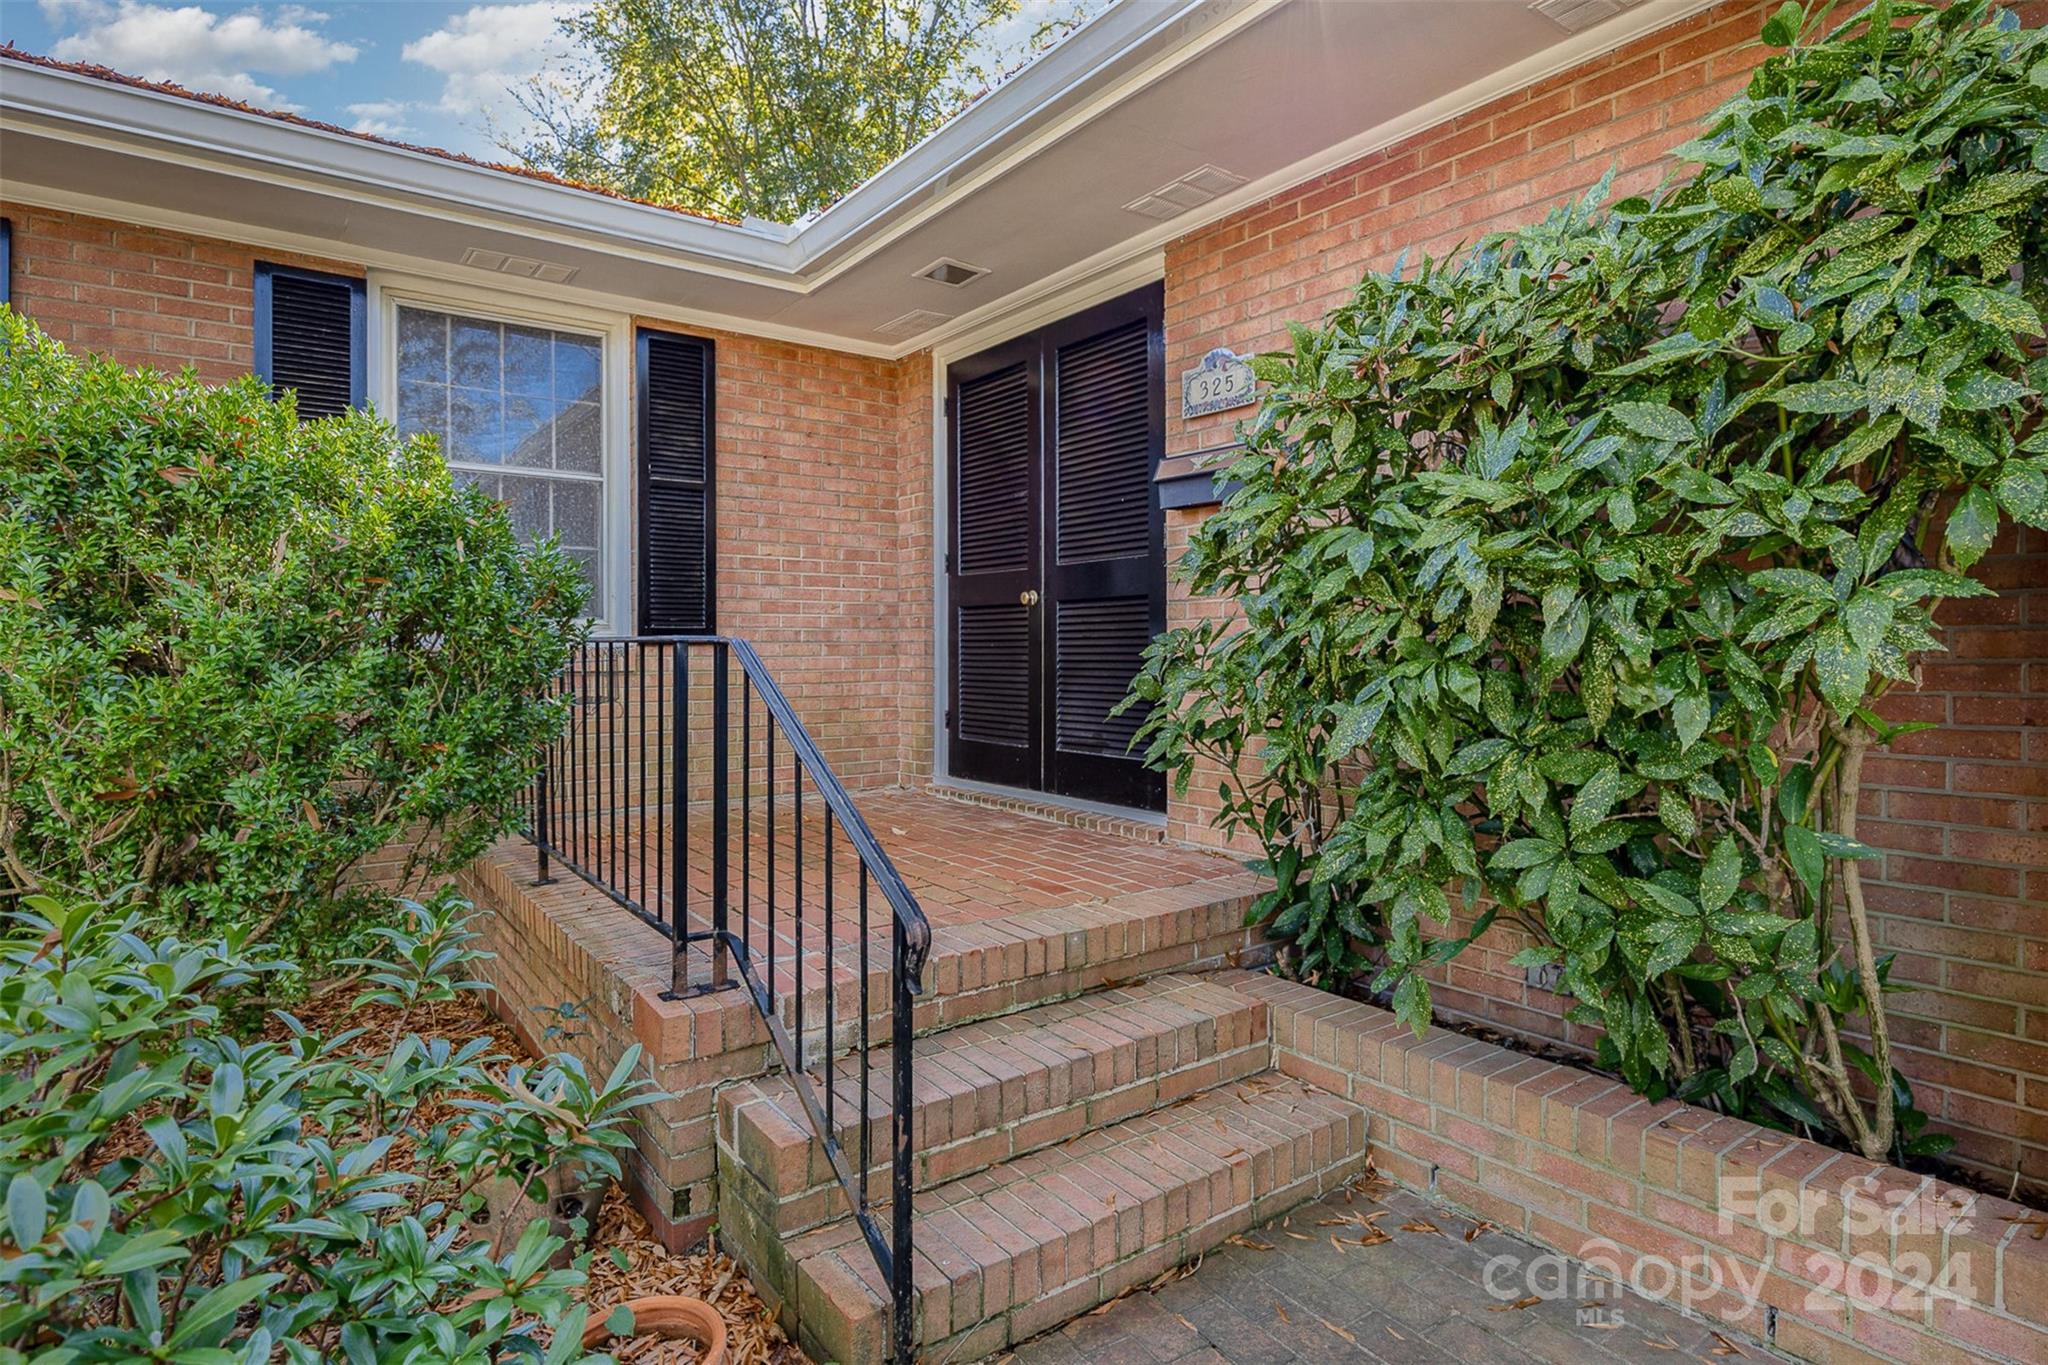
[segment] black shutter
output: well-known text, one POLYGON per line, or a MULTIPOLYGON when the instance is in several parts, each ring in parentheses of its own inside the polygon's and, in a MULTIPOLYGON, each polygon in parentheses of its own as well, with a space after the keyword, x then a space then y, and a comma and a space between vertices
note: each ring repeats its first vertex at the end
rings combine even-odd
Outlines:
POLYGON ((713 407, 713 345, 707 340, 643 329, 637 337, 641 632, 652 634, 709 634, 714 630, 713 407))
POLYGON ((279 396, 286 390, 297 391, 297 411, 302 421, 331 416, 364 404, 366 379, 364 324, 364 284, 361 279, 258 262, 255 266, 255 370, 279 396))
POLYGON ((11 221, 0 216, 0 303, 8 303, 11 298, 11 221))

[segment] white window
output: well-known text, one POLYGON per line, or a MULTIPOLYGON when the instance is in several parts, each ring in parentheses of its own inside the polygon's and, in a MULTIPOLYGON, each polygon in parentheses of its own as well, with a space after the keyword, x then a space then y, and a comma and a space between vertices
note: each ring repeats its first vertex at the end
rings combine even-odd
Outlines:
POLYGON ((477 483, 507 507, 517 531, 529 540, 556 535, 563 550, 581 563, 592 590, 590 614, 605 616, 606 446, 604 336, 462 314, 401 301, 395 308, 395 421, 402 435, 432 434, 458 481, 477 483))

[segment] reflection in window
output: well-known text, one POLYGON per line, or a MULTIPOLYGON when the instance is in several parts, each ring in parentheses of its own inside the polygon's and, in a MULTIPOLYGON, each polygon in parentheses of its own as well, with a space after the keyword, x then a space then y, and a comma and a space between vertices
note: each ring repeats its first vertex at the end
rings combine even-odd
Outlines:
POLYGON ((516 528, 529 541, 551 534, 582 566, 593 591, 591 611, 601 613, 602 490, 601 344, 598 338, 400 305, 397 330, 397 423, 401 433, 433 435, 459 482, 475 482, 507 506, 516 528))

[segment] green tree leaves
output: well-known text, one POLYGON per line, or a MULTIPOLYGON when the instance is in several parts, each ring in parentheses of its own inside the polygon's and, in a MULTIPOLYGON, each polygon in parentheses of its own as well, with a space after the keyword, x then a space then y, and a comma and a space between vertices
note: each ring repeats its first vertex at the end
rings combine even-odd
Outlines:
POLYGON ((560 27, 587 64, 568 82, 539 77, 516 91, 535 130, 526 140, 506 142, 506 150, 530 165, 630 195, 739 219, 749 215, 790 223, 822 210, 871 177, 1020 61, 1063 36, 1095 7, 1081 0, 1052 9, 1019 38, 992 43, 1018 11, 1016 0, 925 0, 913 5, 867 0, 601 0, 562 17, 560 27))

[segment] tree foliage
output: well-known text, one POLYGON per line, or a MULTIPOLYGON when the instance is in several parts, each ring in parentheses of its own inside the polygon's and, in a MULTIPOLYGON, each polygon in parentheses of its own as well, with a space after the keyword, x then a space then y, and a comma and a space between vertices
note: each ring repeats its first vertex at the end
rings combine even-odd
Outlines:
POLYGON ((583 588, 574 562, 550 547, 522 547, 503 509, 474 488, 456 488, 430 442, 402 443, 365 414, 302 424, 254 378, 224 387, 74 357, 1 305, 0 312, 0 852, 0 889, 133 898, 168 925, 270 930, 296 956, 329 954, 389 896, 351 888, 348 874, 367 856, 402 838, 414 843, 426 872, 458 867, 509 826, 536 750, 559 729, 562 704, 541 694, 579 632, 583 588))
POLYGON ((1884 0, 1846 22, 1787 3, 1763 30, 1776 52, 1676 155, 1697 169, 1647 197, 1599 208, 1605 189, 1448 262, 1368 277, 1351 301, 1255 367, 1270 388, 1240 457, 1222 476, 1243 485, 1195 535, 1183 567, 1197 593, 1230 596, 1243 619, 1180 628, 1157 642, 1133 695, 1151 701, 1149 754, 1187 784, 1200 758, 1223 766, 1221 824, 1261 839, 1277 885, 1258 906, 1304 976, 1339 983, 1367 969, 1418 1031, 1431 1014, 1426 976, 1503 916, 1532 941, 1515 965, 1559 964, 1572 1018, 1603 1029, 1602 1058, 1648 1094, 1678 1093, 1764 1120, 1836 1130, 1871 1157, 1939 1151, 1890 1062, 1880 962, 1864 905, 1856 809, 1864 754, 1899 733, 1875 709, 1933 648, 1936 605, 1989 591, 1968 576, 2006 517, 2048 528, 2047 364, 2039 358, 2048 176, 2048 45, 1982 0, 1939 7, 1884 0), (1453 938, 1455 893, 1476 926, 1453 938))
MULTIPOLYGON (((633 1078, 640 1049, 630 1048, 610 1077, 594 1081, 568 1056, 529 1068, 489 1054, 489 1038, 457 1044, 404 1031, 373 1045, 362 1028, 323 1037, 285 1014, 280 1038, 243 1041, 221 1027, 238 997, 284 968, 231 945, 139 936, 135 919, 97 905, 33 896, 0 937, 0 1362, 25 1362, 452 1362, 605 1360, 580 1352, 584 1309, 569 1301, 582 1273, 549 1265, 561 1243, 536 1219, 513 1246, 495 1246, 470 1223, 493 1177, 528 1181, 554 1163, 577 1162, 617 1177, 631 1110, 661 1097, 633 1078), (553 1344, 543 1347, 534 1326, 554 1326, 553 1344)), ((358 1004, 406 1008, 471 986, 455 976, 477 959, 462 903, 446 899, 412 909, 406 929, 392 929, 358 1004)))
POLYGON ((730 216, 790 222, 828 206, 915 144, 1003 71, 1069 27, 1085 3, 1005 49, 990 46, 998 27, 1018 13, 1018 0, 602 0, 560 21, 587 63, 570 81, 535 81, 519 94, 536 130, 506 148, 529 164, 632 196, 730 216))

